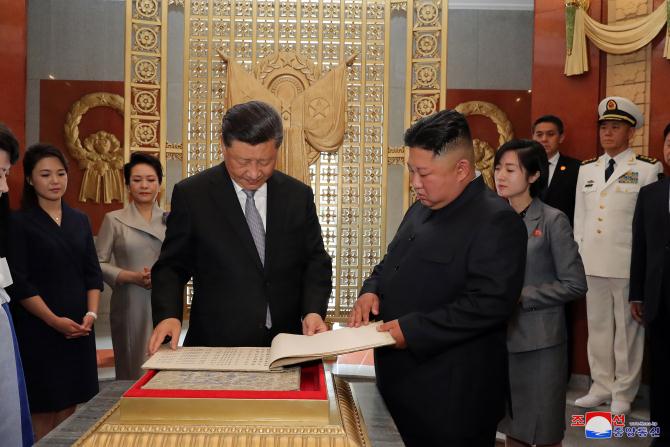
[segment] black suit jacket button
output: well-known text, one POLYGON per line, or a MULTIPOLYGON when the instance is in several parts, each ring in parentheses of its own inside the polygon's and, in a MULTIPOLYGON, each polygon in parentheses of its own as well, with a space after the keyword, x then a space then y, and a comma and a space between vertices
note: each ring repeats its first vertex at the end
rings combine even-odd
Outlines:
POLYGON ((400 266, 399 265, 395 265, 394 270, 397 271, 398 271, 400 266))
POLYGON ((408 239, 410 242, 414 240, 415 240, 415 235, 411 235, 408 239))

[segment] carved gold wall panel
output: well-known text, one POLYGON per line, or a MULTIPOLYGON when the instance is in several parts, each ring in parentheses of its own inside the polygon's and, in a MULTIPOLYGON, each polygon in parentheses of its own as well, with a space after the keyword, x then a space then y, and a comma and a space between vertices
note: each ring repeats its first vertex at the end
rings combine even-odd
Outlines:
MULTIPOLYGON (((166 139, 167 131, 165 122, 166 114, 167 82, 167 0, 126 0, 125 96, 124 125, 124 158, 128 160, 132 152, 140 151, 157 154, 164 168, 166 163, 166 139)), ((161 200, 164 206, 166 194, 161 194, 161 200)))
POLYGON ((126 156, 137 150, 161 153, 161 161, 178 159, 178 146, 167 144, 165 127, 167 4, 184 8, 182 154, 183 176, 189 176, 221 162, 220 125, 225 112, 228 66, 217 53, 229 56, 249 72, 271 54, 295 52, 311 63, 322 77, 356 53, 356 59, 346 71, 346 121, 343 144, 336 151, 315 153, 315 160, 309 166, 306 180, 313 188, 326 246, 334 261, 333 282, 334 288, 328 311, 331 320, 343 319, 356 298, 362 282, 381 257, 385 247, 385 222, 387 122, 390 11, 392 5, 383 0, 127 0, 126 43, 126 156))
MULTIPOLYGON (((407 59, 405 97, 405 124, 406 128, 419 119, 444 108, 446 104, 447 78, 447 42, 448 0, 408 0, 394 3, 394 9, 406 11, 407 17, 406 55, 407 59)), ((413 201, 413 196, 409 182, 409 176, 406 172, 404 179, 404 206, 406 210, 413 201)))
MULTIPOLYGON (((328 312, 331 320, 341 320, 346 316, 371 268, 379 261, 386 248, 386 186, 388 150, 388 94, 390 58, 390 18, 392 9, 407 14, 406 122, 393 124, 407 126, 419 118, 444 107, 446 95, 447 30, 447 0, 126 0, 125 159, 134 151, 158 153, 163 164, 168 160, 182 160, 182 177, 192 175, 221 162, 220 124, 226 108, 228 66, 218 53, 228 56, 249 73, 262 65, 266 57, 292 51, 310 63, 321 78, 354 55, 358 55, 346 72, 346 121, 343 144, 334 151, 310 153, 307 180, 313 188, 325 244, 334 261, 333 293, 328 312), (166 142, 167 72, 167 6, 183 8, 184 34, 183 45, 182 142, 166 142)), ((393 163, 402 163, 404 150, 395 149, 393 163)), ((404 190, 409 191, 406 177, 404 190)), ((403 202, 409 203, 409 192, 403 202)))

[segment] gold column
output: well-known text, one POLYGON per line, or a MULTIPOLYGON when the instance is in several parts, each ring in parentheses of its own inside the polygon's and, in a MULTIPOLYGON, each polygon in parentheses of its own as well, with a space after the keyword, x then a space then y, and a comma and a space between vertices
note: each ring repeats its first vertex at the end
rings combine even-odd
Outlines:
MULTIPOLYGON (((419 119, 445 108, 447 87, 447 52, 448 0, 408 0, 406 4, 407 18, 407 51, 405 128, 409 126, 419 119)), ((407 209, 413 200, 409 180, 409 175, 405 172, 403 209, 407 209)))
MULTIPOLYGON (((124 158, 128 160, 132 152, 140 151, 156 154, 165 169, 166 163, 166 141, 167 129, 165 123, 167 104, 167 16, 168 0, 126 0, 125 76, 124 145, 124 158)), ((161 194, 161 203, 164 207, 166 194, 161 194)))

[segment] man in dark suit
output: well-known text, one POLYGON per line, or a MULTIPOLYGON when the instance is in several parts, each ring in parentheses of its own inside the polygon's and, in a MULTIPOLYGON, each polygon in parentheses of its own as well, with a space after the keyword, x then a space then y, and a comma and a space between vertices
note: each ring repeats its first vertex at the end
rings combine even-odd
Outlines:
MULTIPOLYGON (((670 178, 666 177, 639 190, 633 221, 633 232, 629 297, 633 318, 640 323, 645 324, 650 342, 651 386, 650 390, 651 406, 651 420, 658 423, 661 435, 651 445, 655 447, 670 446, 670 352, 667 345, 670 338, 670 178)), ((670 165, 670 124, 665 128, 663 153, 666 164, 670 165)))
POLYGON ((474 153, 470 132, 464 116, 454 110, 445 110, 417 121, 405 134, 405 143, 409 148, 408 166, 412 185, 418 200, 407 212, 384 258, 365 282, 349 320, 350 325, 368 324, 371 313, 386 322, 379 329, 389 331, 396 341, 395 347, 375 349, 377 384, 407 446, 494 446, 497 424, 504 414, 509 389, 506 339, 507 323, 520 297, 524 274, 527 237, 525 226, 519 215, 485 185, 481 177, 475 178, 474 153))
POLYGON ((574 221, 575 193, 579 168, 581 164, 579 160, 560 154, 560 146, 564 140, 564 124, 556 115, 545 115, 540 117, 534 122, 532 130, 534 140, 542 144, 546 152, 549 163, 549 184, 541 198, 547 204, 564 212, 568 217, 572 226, 574 221))
POLYGON ((192 276, 194 289, 189 329, 184 342, 186 346, 269 346, 273 336, 280 332, 310 334, 327 330, 324 319, 331 290, 332 258, 325 252, 311 188, 275 169, 278 149, 282 141, 282 123, 278 114, 269 104, 253 101, 229 108, 222 121, 222 142, 225 162, 182 181, 173 188, 171 212, 167 221, 166 237, 158 260, 152 270, 152 309, 155 328, 150 343, 150 352, 155 352, 167 336, 171 337, 171 347, 176 348, 181 328, 183 289, 192 276))

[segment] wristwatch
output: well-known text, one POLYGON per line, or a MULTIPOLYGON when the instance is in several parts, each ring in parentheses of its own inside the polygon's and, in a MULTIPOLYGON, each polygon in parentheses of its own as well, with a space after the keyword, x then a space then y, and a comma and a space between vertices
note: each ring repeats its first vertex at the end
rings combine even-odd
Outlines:
POLYGON ((93 317, 94 320, 97 320, 98 316, 95 312, 91 311, 87 311, 89 312, 86 312, 85 316, 89 316, 93 317))

